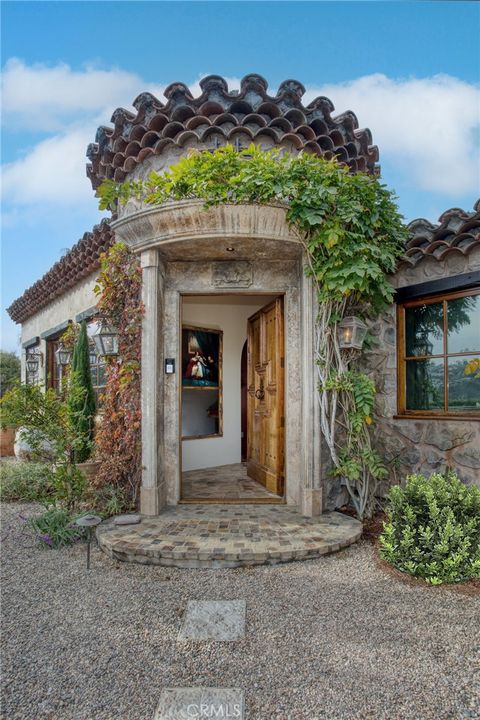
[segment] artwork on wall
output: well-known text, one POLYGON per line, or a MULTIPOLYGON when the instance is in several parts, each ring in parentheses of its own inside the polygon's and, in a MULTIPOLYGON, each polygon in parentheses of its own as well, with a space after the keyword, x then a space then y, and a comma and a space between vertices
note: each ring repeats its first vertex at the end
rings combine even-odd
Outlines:
POLYGON ((182 383, 183 387, 200 388, 219 388, 221 380, 222 346, 222 331, 191 327, 183 327, 182 332, 182 383))

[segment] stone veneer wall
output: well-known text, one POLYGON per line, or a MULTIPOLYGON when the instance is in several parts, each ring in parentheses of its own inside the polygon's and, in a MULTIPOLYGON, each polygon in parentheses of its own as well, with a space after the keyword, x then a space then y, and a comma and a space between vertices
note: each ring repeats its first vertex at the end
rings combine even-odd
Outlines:
MULTIPOLYGON (((474 483, 480 486, 480 420, 406 419, 395 418, 397 407, 396 307, 392 306, 380 320, 372 324, 370 330, 379 343, 364 354, 365 366, 374 379, 377 387, 375 436, 378 449, 392 466, 391 483, 403 480, 407 474, 418 472, 429 474, 450 467, 455 468, 462 480, 467 483, 474 483)), ((392 279, 392 285, 399 288, 480 269, 480 249, 476 249, 467 257, 457 253, 449 253, 442 262, 431 257, 421 261, 416 267, 401 268, 392 279)))

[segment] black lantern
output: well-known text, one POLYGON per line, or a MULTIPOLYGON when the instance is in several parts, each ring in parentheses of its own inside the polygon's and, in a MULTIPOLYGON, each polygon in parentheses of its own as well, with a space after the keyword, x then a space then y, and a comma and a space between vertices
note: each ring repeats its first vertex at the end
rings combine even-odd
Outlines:
POLYGON ((361 350, 367 331, 367 327, 364 322, 355 316, 346 316, 338 325, 338 341, 341 349, 352 349, 361 350))
POLYGON ((33 351, 26 354, 26 366, 28 374, 36 374, 39 368, 41 357, 41 353, 38 349, 33 351))
POLYGON ((104 319, 103 319, 93 334, 93 338, 98 355, 104 357, 114 357, 118 355, 118 331, 104 319))
POLYGON ((55 356, 57 364, 61 366, 66 366, 70 364, 71 360, 71 355, 72 355, 71 351, 64 346, 63 343, 59 343, 57 350, 55 352, 55 356))

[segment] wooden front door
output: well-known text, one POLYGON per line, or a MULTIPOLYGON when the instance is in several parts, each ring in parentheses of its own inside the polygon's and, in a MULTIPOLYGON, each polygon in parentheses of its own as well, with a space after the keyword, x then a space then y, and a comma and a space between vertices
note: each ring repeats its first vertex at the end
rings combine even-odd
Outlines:
POLYGON ((248 384, 247 407, 247 474, 263 485, 270 491, 282 496, 284 491, 284 319, 283 296, 256 312, 248 321, 248 384))

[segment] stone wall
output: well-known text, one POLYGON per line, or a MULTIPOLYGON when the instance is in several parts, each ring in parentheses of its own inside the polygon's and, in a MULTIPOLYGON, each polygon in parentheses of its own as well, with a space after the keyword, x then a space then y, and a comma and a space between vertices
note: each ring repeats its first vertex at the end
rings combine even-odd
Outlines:
MULTIPOLYGON (((480 420, 457 420, 396 418, 397 406, 396 308, 392 307, 381 319, 372 324, 370 330, 377 340, 377 345, 363 354, 366 367, 374 379, 377 388, 375 441, 379 450, 391 465, 390 483, 402 481, 406 475, 415 472, 430 473, 454 467, 464 482, 480 485, 480 420)), ((402 269, 391 279, 394 286, 399 288, 480 269, 480 250, 475 250, 467 258, 460 254, 449 253, 443 262, 432 258, 421 261, 416 267, 402 269)))

